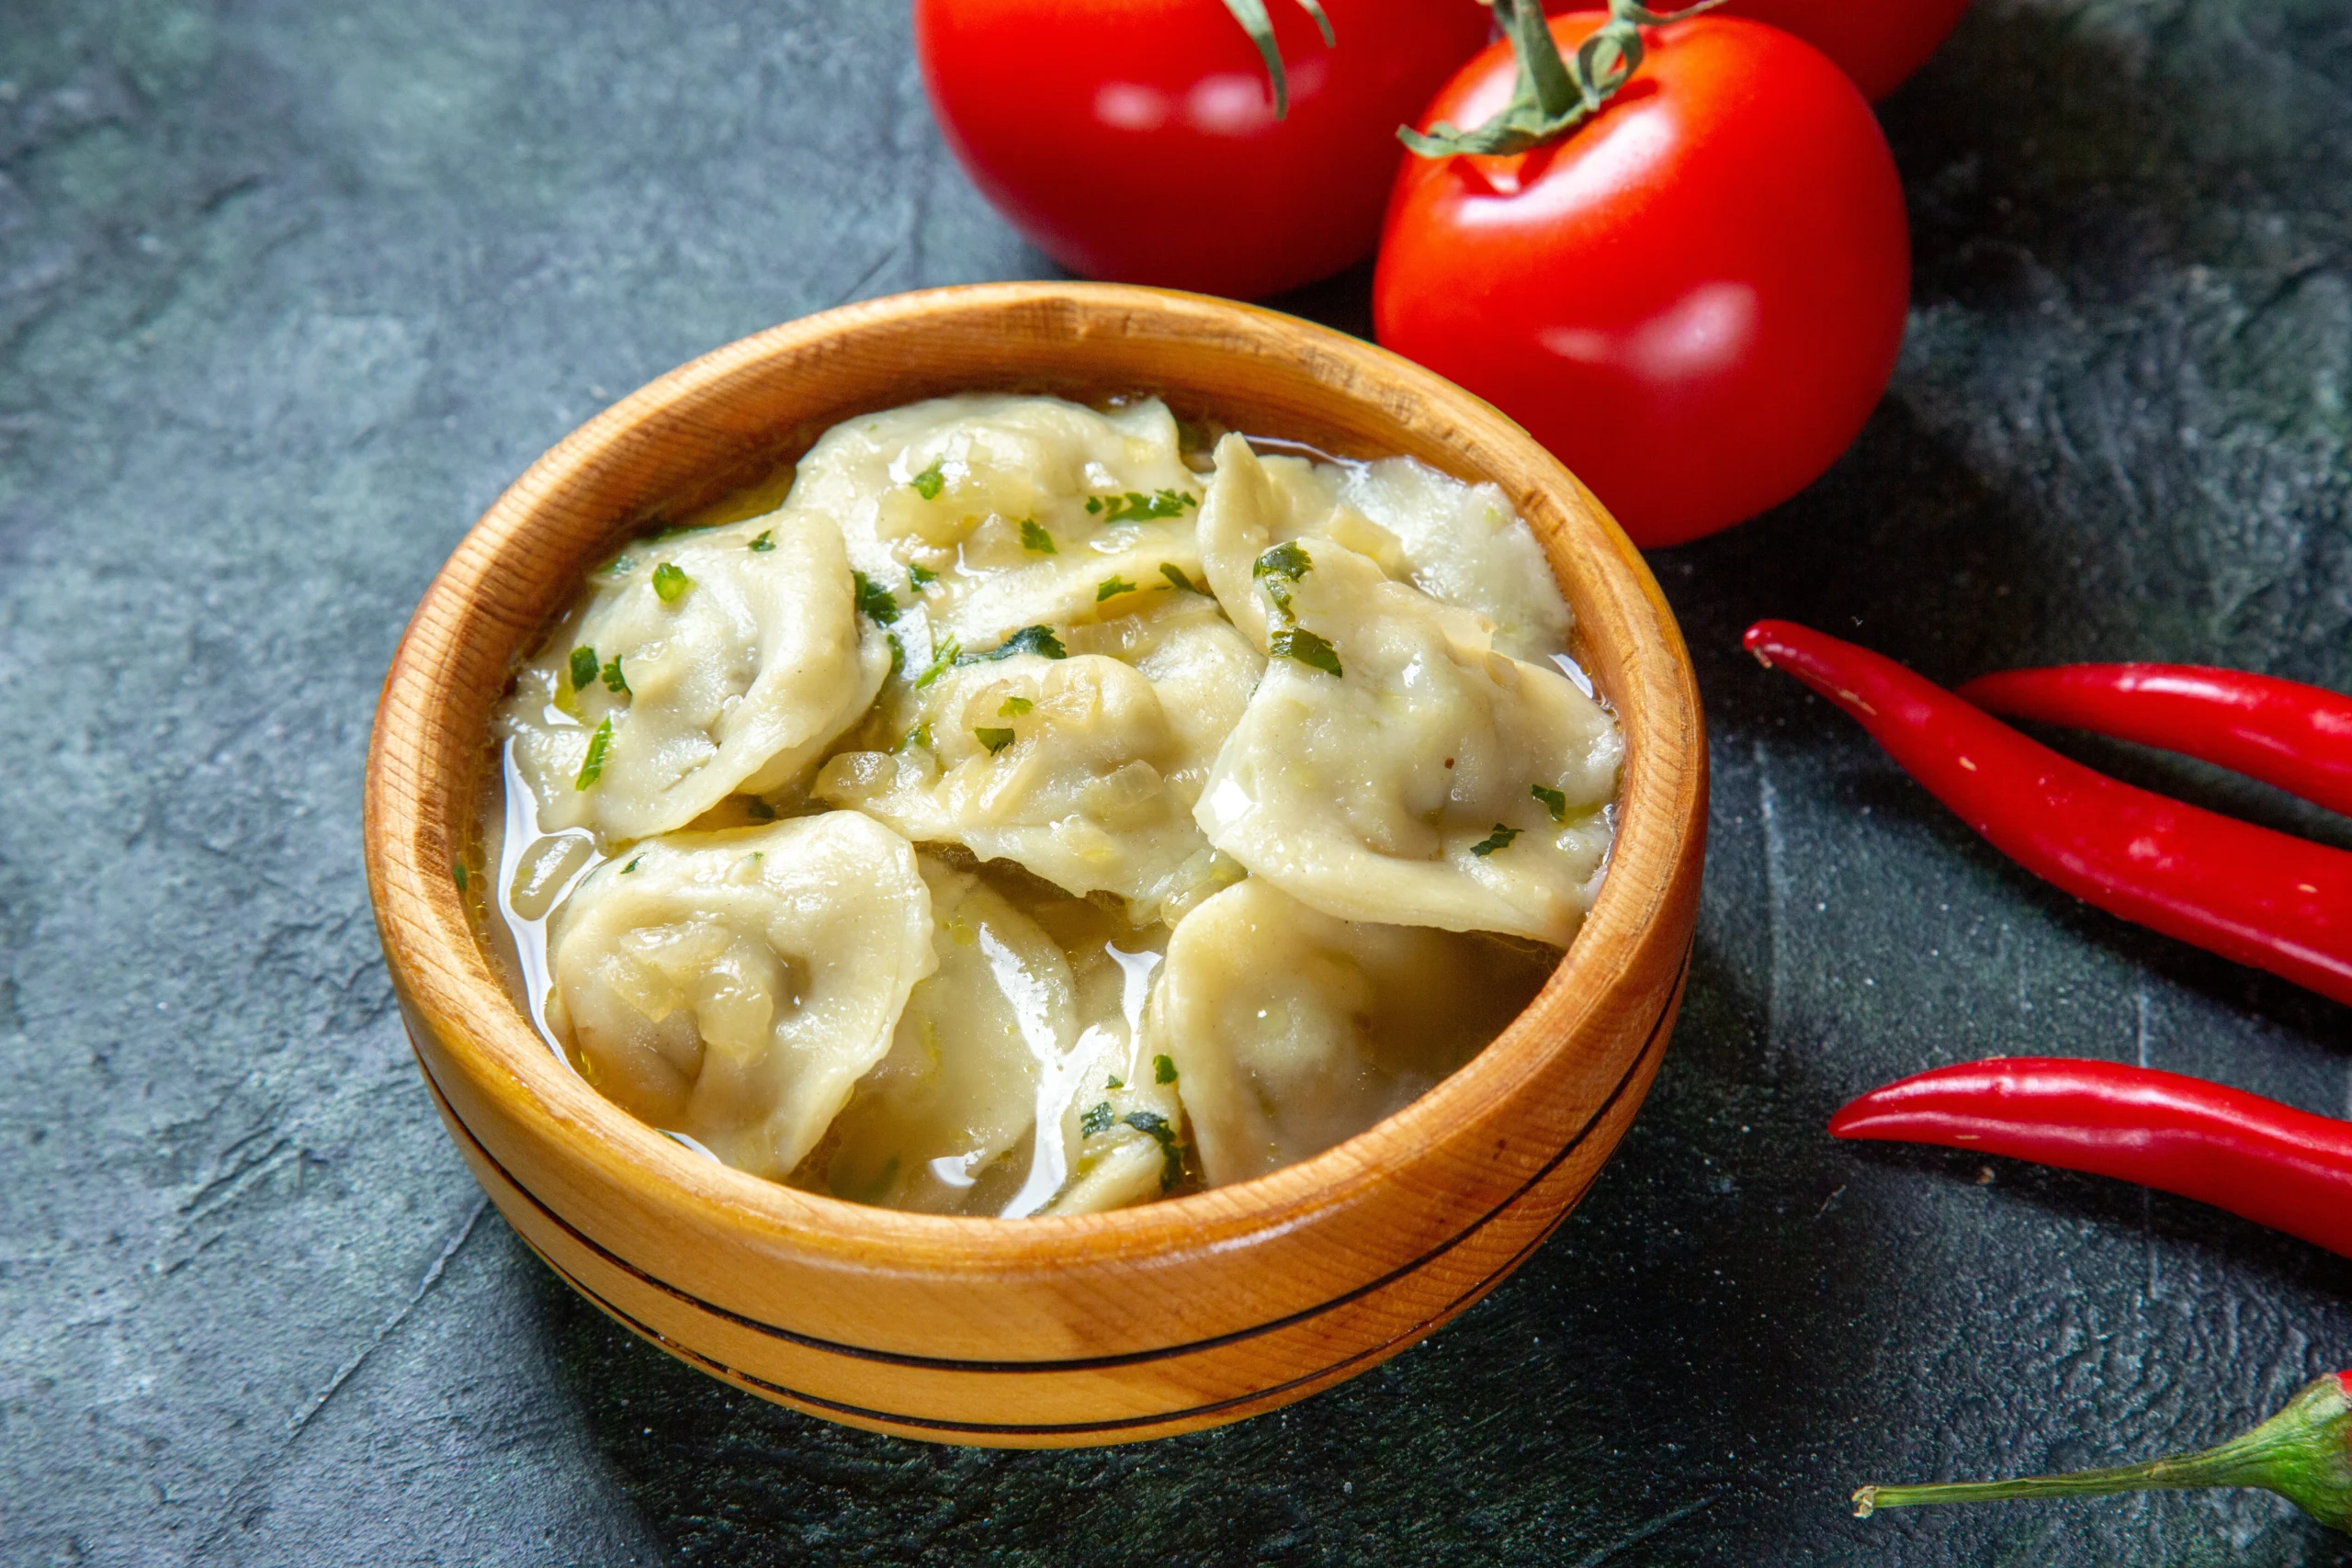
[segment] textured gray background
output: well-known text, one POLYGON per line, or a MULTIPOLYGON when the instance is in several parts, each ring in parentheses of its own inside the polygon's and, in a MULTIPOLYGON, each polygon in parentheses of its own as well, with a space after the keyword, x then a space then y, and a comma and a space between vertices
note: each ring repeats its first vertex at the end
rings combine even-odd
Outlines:
MULTIPOLYGON (((2338 0, 1987 0, 1884 117, 1911 188, 1918 264, 1908 349, 1885 407, 1832 477, 1767 521, 1657 561, 1697 652, 1714 730, 1715 835, 1696 987, 1652 1104, 1587 1207, 1516 1280, 1425 1348, 1281 1416, 1150 1447, 1054 1455, 940 1450, 833 1429, 735 1394, 624 1337, 558 1287, 484 1208, 417 1084, 375 946, 359 867, 357 796, 374 691, 411 605, 467 524, 536 454, 616 395, 711 345, 845 299, 1046 267, 986 210, 940 148, 908 61, 903 0, 491 1, 323 7, 290 0, 0 0, 0 1562, 132 1563, 999 1562, 2064 1564, 2346 1562, 2346 1544, 2257 1494, 1848 1520, 1840 1499, 1859 1481, 2102 1461, 2219 1436, 2352 1357, 2352 1265, 2210 1212, 2103 1182, 1930 1152, 1838 1147, 1819 1129, 1842 1097, 1905 1071, 1998 1050, 2064 1050, 2201 1071, 2324 1111, 2347 1111, 2347 1011, 2074 907, 1986 852, 1830 712, 1736 654, 1738 628, 1770 612, 1846 631, 1950 679, 2004 662, 2083 656, 2206 658, 2352 688, 2352 10, 2338 0)), ((2344 827, 2204 771, 2086 745, 2128 774, 2351 843, 2344 827)), ((1361 276, 1292 302, 1360 326, 1361 276)))

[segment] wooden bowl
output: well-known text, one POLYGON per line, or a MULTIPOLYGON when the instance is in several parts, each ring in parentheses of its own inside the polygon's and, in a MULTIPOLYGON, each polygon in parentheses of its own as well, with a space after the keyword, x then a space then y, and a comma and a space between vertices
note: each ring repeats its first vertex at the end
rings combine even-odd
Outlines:
POLYGON ((1641 558, 1590 494, 1521 428, 1477 398, 1380 348, 1292 318, 1221 300, 1126 287, 1030 282, 934 290, 840 309, 763 332, 677 369, 594 418, 536 463, 474 526, 424 596, 389 673, 374 730, 367 783, 366 857, 382 942, 421 1067, 456 1144, 508 1222, 558 1273, 609 1315, 677 1357, 750 1391, 827 1419, 933 1440, 1024 1447, 1093 1444, 1172 1434, 1270 1410, 1370 1369, 1461 1313, 1530 1256, 1587 1190, 1647 1092, 1676 1018, 1700 893, 1707 762, 1699 698, 1679 630, 1641 558), (1629 744, 1613 860, 1589 920, 1534 1003, 1474 1061, 1400 1113, 1318 1156, 1248 1182, 1111 1213, 1011 1221, 940 1217, 859 1206, 761 1180, 695 1156, 602 1098, 548 1049, 494 972, 477 936, 482 878, 463 895, 454 882, 493 761, 491 719, 515 662, 576 592, 585 568, 647 521, 770 471, 837 420, 938 394, 991 389, 1162 393, 1176 407, 1347 455, 1409 454, 1464 479, 1496 480, 1541 538, 1578 622, 1578 655, 1623 722, 1629 744))

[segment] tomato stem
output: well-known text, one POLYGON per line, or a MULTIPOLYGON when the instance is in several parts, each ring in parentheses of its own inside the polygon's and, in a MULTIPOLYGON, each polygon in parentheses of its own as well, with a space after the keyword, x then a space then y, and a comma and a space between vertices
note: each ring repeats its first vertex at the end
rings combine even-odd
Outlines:
MULTIPOLYGON (((1591 118, 1638 70, 1645 51, 1640 28, 1678 21, 1714 8, 1724 0, 1706 0, 1667 13, 1655 13, 1633 0, 1608 0, 1609 19, 1584 41, 1570 61, 1562 58, 1539 0, 1491 0, 1498 23, 1510 41, 1519 70, 1513 94, 1507 105, 1486 123, 1467 131, 1442 120, 1425 134, 1408 126, 1400 128, 1399 138, 1414 153, 1433 159, 1460 153, 1507 154, 1523 152, 1559 137, 1591 118)), ((1239 0, 1228 0, 1238 15, 1239 0)))
MULTIPOLYGON (((1264 63, 1273 91, 1276 119, 1287 118, 1288 96, 1286 74, 1265 0, 1224 0, 1224 4, 1255 45, 1264 63)), ((1316 23, 1328 47, 1336 47, 1336 35, 1319 0, 1296 0, 1316 23)))

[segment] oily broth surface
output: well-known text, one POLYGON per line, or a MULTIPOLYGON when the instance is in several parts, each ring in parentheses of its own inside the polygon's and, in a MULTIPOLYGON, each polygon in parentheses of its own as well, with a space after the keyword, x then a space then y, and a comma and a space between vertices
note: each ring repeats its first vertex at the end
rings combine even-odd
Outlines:
MULTIPOLYGON (((864 1078, 818 1144, 784 1179, 793 1185, 860 1201, 895 1201, 899 1206, 1010 1216, 1052 1211, 1056 1195, 1086 1186, 1091 1173, 1074 1168, 1062 1138, 1038 1138, 1038 1127, 1074 1127, 1115 1111, 1118 1149, 1087 1155, 1098 1179, 1114 1153, 1159 1181, 1137 1190, 1146 1197, 1193 1191, 1203 1181, 1199 1161, 1173 1089, 1154 1090, 1155 1062, 1149 998, 1164 966, 1170 928, 1159 922, 1133 925, 1115 897, 1074 896, 1006 862, 981 863, 958 846, 922 843, 922 855, 979 883, 1061 945, 1103 1017, 1093 1048, 1035 1061, 1035 1123, 983 1169, 932 1177, 850 1166, 845 1146, 873 1085, 864 1078), (1154 1106, 1170 1111, 1166 1135, 1153 1134, 1154 1106), (1123 1099, 1138 1092, 1161 1094, 1153 1100, 1123 1099)), ((559 1057, 595 1086, 595 1066, 549 1024, 548 921, 566 897, 600 869, 628 861, 633 843, 606 852, 582 828, 542 834, 508 739, 481 804, 479 898, 487 945, 515 1001, 559 1057)), ((779 503, 794 484, 797 464, 782 464, 741 491, 688 513, 645 541, 762 516, 779 503)), ((752 828, 827 809, 801 791, 764 797, 731 795, 685 826, 685 832, 752 828)), ((1525 993, 1496 1012, 1505 1021, 1533 997, 1550 965, 1530 943, 1467 932, 1460 940, 1497 956, 1479 966, 1523 980, 1525 993)), ((1275 1020, 1251 1046, 1281 1055, 1315 1043, 1317 1020, 1275 1020)), ((1263 454, 1305 458, 1358 477, 1370 467, 1283 440, 1251 438, 1263 454)), ((1183 462, 1202 476, 1221 427, 1195 420, 1182 425, 1183 462)), ((822 761, 871 746, 870 724, 854 724, 823 752, 822 761)), ((1589 697, 1592 683, 1562 648, 1549 658, 1589 697)), ((539 641, 541 649, 563 637, 579 616, 575 606, 539 641)), ((684 1131, 662 1127, 666 1135, 707 1156, 711 1152, 684 1131)), ((1220 867, 1215 886, 1238 884, 1241 867, 1220 867)), ((1344 1009, 1351 992, 1342 976, 1334 993, 1344 1009)), ((1614 834, 1614 793, 1602 809, 1614 834)))

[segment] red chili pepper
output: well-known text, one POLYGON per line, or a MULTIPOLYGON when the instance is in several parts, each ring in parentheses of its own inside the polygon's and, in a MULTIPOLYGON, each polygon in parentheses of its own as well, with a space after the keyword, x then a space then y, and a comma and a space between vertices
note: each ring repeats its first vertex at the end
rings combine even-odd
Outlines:
POLYGON ((2352 697, 2313 686, 2252 673, 2196 666, 2128 663, 2075 665, 2011 671, 1981 677, 1957 687, 1955 694, 1992 713, 2098 733, 2200 759, 2267 783, 2339 813, 2352 815, 2352 697))
POLYGON ((1932 1070, 1867 1093, 1838 1111, 1828 1128, 1838 1138, 1933 1144, 2012 1157, 2123 1179, 2211 1204, 2352 1258, 2352 1123, 2314 1115, 2253 1094, 2172 1073, 2107 1062, 2025 1057, 1995 1059, 1932 1070))
POLYGON ((2041 745, 1953 694, 1877 654, 1789 623, 1767 620, 1748 628, 1744 643, 1767 666, 1781 665, 1858 719, 1896 761, 1987 840, 2031 873, 2110 913, 2271 972, 2335 999, 2352 1004, 2352 854, 2210 812, 2115 781, 2041 745))
POLYGON ((2251 1432, 2202 1452, 2133 1466, 1995 1483, 1861 1487, 1853 1496, 1857 1517, 1896 1506, 2063 1495, 2102 1495, 2126 1492, 2216 1487, 2261 1487, 2285 1497, 2313 1517, 2339 1530, 2352 1531, 2352 1372, 2326 1375, 2307 1385, 2287 1407, 2251 1432))

